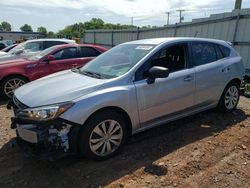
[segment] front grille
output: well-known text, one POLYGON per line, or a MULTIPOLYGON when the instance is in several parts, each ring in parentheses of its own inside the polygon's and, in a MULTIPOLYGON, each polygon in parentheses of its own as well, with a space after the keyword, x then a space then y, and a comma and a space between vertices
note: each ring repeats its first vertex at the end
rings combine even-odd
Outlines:
POLYGON ((15 110, 20 110, 28 108, 28 106, 22 103, 17 99, 15 95, 14 95, 12 99, 14 106, 13 106, 15 110))

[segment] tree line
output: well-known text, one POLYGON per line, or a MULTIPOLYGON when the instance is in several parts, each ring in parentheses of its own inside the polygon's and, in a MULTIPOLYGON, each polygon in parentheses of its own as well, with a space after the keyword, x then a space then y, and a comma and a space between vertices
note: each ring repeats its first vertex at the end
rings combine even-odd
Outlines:
MULTIPOLYGON (((37 30, 38 33, 40 38, 46 37, 51 38, 57 37, 60 38, 64 37, 65 38, 81 38, 83 35, 85 30, 98 29, 124 29, 137 28, 136 26, 121 24, 119 24, 105 23, 102 19, 98 18, 92 18, 90 21, 82 22, 66 26, 64 29, 60 30, 56 33, 52 31, 47 31, 47 28, 43 26, 38 27, 37 30)), ((0 23, 0 31, 12 31, 11 24, 5 21, 4 21, 0 23)), ((33 32, 32 28, 29 24, 25 24, 19 28, 23 32, 33 32)))

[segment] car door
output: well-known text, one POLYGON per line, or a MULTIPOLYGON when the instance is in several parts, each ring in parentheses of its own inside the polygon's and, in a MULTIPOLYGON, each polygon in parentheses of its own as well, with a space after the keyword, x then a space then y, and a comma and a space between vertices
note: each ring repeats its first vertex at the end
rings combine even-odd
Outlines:
POLYGON ((50 72, 52 73, 60 71, 74 68, 78 66, 80 62, 80 58, 79 56, 77 47, 67 47, 69 48, 64 48, 54 53, 53 55, 55 58, 55 60, 50 61, 49 64, 50 72))
POLYGON ((229 76, 228 67, 229 66, 228 59, 224 57, 222 52, 218 45, 216 44, 205 42, 192 42, 192 50, 193 62, 195 69, 196 84, 195 97, 195 105, 205 106, 212 105, 217 103, 224 88, 229 76))
POLYGON ((97 56, 100 55, 100 52, 95 49, 96 48, 85 46, 81 46, 80 49, 80 55, 81 57, 79 62, 79 66, 83 66, 84 65, 93 59, 97 56))
POLYGON ((155 55, 153 57, 150 61, 145 63, 150 65, 144 66, 137 71, 136 75, 136 79, 137 79, 134 83, 136 88, 139 113, 140 119, 142 126, 146 126, 150 123, 159 120, 170 117, 176 113, 182 111, 187 110, 194 105, 195 77, 195 73, 193 68, 189 68, 189 52, 187 43, 180 43, 168 47, 162 50, 155 55), (170 72, 169 76, 166 78, 160 78, 155 80, 155 83, 151 84, 147 84, 147 73, 148 69, 153 66, 160 66, 168 68, 170 72), (141 73, 144 76, 140 76, 141 73))

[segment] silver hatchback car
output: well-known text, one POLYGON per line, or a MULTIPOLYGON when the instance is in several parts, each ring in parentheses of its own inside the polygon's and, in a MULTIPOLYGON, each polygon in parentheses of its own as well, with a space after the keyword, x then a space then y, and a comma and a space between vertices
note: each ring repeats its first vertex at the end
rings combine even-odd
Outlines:
POLYGON ((62 154, 79 153, 88 158, 100 160, 109 158, 119 151, 128 136, 159 125, 209 109, 217 107, 224 112, 233 110, 237 105, 239 98, 239 88, 245 72, 241 57, 227 42, 218 40, 195 38, 157 38, 130 42, 119 45, 104 53, 81 68, 60 72, 27 84, 16 90, 12 101, 8 104, 8 108, 13 108, 14 114, 11 127, 16 130, 19 142, 25 146, 30 145, 38 151, 38 155, 54 157, 62 154))

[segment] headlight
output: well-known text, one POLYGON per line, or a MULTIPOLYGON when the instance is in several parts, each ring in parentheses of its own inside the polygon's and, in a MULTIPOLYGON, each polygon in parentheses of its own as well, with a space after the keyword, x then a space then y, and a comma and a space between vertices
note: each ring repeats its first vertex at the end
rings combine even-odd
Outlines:
POLYGON ((44 106, 35 108, 31 108, 25 109, 19 112, 17 115, 18 118, 30 120, 39 121, 44 121, 51 120, 56 118, 69 109, 74 103, 69 102, 71 103, 66 103, 53 105, 49 106, 44 106))

